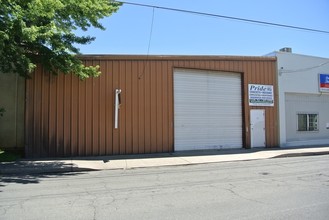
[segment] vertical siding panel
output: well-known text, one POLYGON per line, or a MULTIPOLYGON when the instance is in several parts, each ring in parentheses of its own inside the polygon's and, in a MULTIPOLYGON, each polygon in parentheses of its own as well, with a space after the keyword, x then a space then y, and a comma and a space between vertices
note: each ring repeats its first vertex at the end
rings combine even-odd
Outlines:
POLYGON ((237 72, 235 71, 236 69, 236 64, 237 64, 235 60, 231 60, 230 63, 230 70, 228 71, 233 72, 237 72))
POLYGON ((267 70, 269 70, 268 67, 268 62, 264 61, 262 61, 262 74, 264 77, 264 84, 269 85, 271 84, 270 77, 270 72, 267 70))
POLYGON ((156 112, 156 122, 157 120, 156 129, 157 132, 156 137, 157 141, 156 142, 156 152, 163 152, 163 124, 164 124, 162 120, 163 118, 164 103, 163 102, 163 95, 162 90, 164 85, 163 84, 163 80, 162 74, 163 76, 162 67, 162 61, 158 61, 156 64, 156 112))
POLYGON ((233 62, 229 60, 227 61, 226 62, 226 71, 230 72, 231 70, 232 72, 233 65, 232 64, 233 62))
POLYGON ((73 75, 71 79, 71 92, 72 96, 71 103, 71 110, 70 114, 71 120, 71 140, 70 138, 71 144, 70 142, 71 148, 71 155, 77 156, 78 154, 78 148, 80 147, 78 144, 78 129, 79 129, 78 125, 79 107, 78 109, 79 103, 79 81, 78 77, 73 75))
POLYGON ((100 68, 101 74, 98 79, 99 81, 99 119, 98 117, 99 125, 99 137, 98 135, 99 141, 99 155, 105 155, 106 153, 106 103, 106 90, 107 70, 107 66, 105 61, 100 61, 99 66, 100 64, 100 68))
POLYGON ((163 61, 161 66, 162 70, 161 69, 162 75, 161 73, 162 81, 162 103, 163 107, 162 116, 162 130, 163 142, 163 146, 162 148, 163 152, 168 152, 169 150, 169 119, 168 115, 170 110, 169 108, 168 99, 168 63, 167 61, 163 61))
MULTIPOLYGON (((274 117, 273 112, 273 108, 275 107, 267 107, 267 111, 269 115, 269 118, 266 119, 266 137, 269 139, 265 142, 268 143, 268 146, 272 146, 272 135, 273 137, 272 129, 273 123, 271 123, 271 119, 274 117)), ((270 80, 270 72, 268 72, 268 62, 264 61, 262 62, 263 66, 264 83, 267 85, 273 85, 273 84, 270 80)))
POLYGON ((243 71, 245 61, 241 61, 240 63, 239 61, 239 68, 238 72, 242 73, 243 71))
POLYGON ((216 61, 213 60, 209 61, 208 69, 209 68, 211 70, 215 70, 215 62, 216 61))
MULTIPOLYGON (((25 153, 27 157, 33 157, 33 123, 34 119, 33 112, 33 102, 34 104, 33 96, 31 91, 33 91, 34 83, 33 85, 34 80, 30 79, 27 79, 26 82, 26 90, 25 117, 25 145, 26 145, 25 149, 25 153)), ((36 73, 36 69, 34 73, 33 75, 37 74, 36 73)))
MULTIPOLYGON (((92 155, 93 149, 93 135, 92 137, 93 131, 93 84, 93 80, 91 77, 90 79, 86 79, 86 87, 85 106, 85 132, 85 142, 86 146, 85 151, 86 149, 85 155, 92 155)), ((91 62, 87 62, 87 66, 89 66, 91 62)))
POLYGON ((49 149, 49 156, 53 157, 56 156, 57 149, 57 145, 56 141, 57 137, 57 131, 56 127, 57 115, 57 77, 53 75, 51 75, 50 78, 50 82, 49 107, 49 145, 48 143, 49 149))
POLYGON ((231 68, 230 72, 238 72, 239 61, 233 60, 231 62, 231 68))
MULTIPOLYGON (((136 65, 136 69, 132 69, 135 70, 130 74, 131 78, 131 84, 132 82, 131 89, 131 96, 132 102, 130 114, 132 115, 130 123, 132 125, 129 127, 130 131, 131 145, 131 151, 130 149, 129 153, 138 153, 139 151, 139 147, 143 147, 139 145, 139 134, 138 130, 139 126, 139 104, 140 106, 139 99, 138 80, 138 72, 135 72, 138 70, 136 65)), ((132 65, 131 62, 130 65, 132 65)))
POLYGON ((151 68, 149 64, 148 66, 148 61, 144 61, 143 65, 145 65, 144 69, 146 70, 144 71, 145 83, 145 108, 145 152, 143 153, 150 153, 151 151, 151 92, 152 94, 151 87, 151 68))
POLYGON ((195 64, 195 60, 191 60, 189 61, 187 66, 190 68, 196 68, 195 64))
POLYGON ((224 71, 229 71, 230 69, 229 70, 230 66, 230 62, 226 60, 224 60, 223 63, 223 67, 224 71))
POLYGON ((173 96, 173 67, 174 63, 172 62, 170 62, 167 69, 168 73, 168 109, 169 127, 168 137, 169 143, 169 150, 170 152, 174 151, 174 112, 173 101, 174 103, 173 96))
POLYGON ((71 83, 72 79, 72 75, 70 74, 71 75, 66 75, 64 78, 64 93, 62 98, 64 99, 64 129, 63 127, 64 132, 63 136, 64 152, 64 156, 70 156, 71 154, 71 138, 72 140, 71 131, 71 127, 72 119, 71 115, 72 109, 71 110, 72 97, 71 88, 72 84, 71 83))
POLYGON ((126 116, 127 102, 127 98, 126 79, 126 61, 119 61, 120 68, 119 81, 120 87, 122 91, 121 96, 121 100, 122 104, 121 104, 119 112, 119 137, 119 153, 121 154, 125 154, 126 152, 126 116))
MULTIPOLYGON (((271 107, 262 107, 260 108, 265 109, 265 146, 269 146, 271 138, 269 137, 271 136, 270 131, 268 128, 270 127, 270 120, 272 117, 271 107)), ((260 84, 268 85, 269 84, 267 80, 267 74, 265 67, 265 63, 262 61, 258 61, 258 66, 257 64, 258 70, 258 79, 260 80, 259 83, 260 84)))
POLYGON ((145 153, 145 101, 146 97, 145 88, 145 69, 144 62, 139 61, 137 65, 138 65, 138 87, 139 101, 138 108, 139 114, 138 125, 139 123, 138 130, 138 135, 139 139, 138 146, 138 153, 145 153))
POLYGON ((208 60, 206 61, 201 62, 203 63, 203 68, 201 69, 210 70, 211 68, 211 61, 208 60))
POLYGON ((156 113, 157 107, 157 101, 156 103, 157 95, 157 88, 156 90, 157 82, 157 76, 155 62, 151 62, 151 66, 150 87, 151 98, 150 102, 151 106, 150 105, 151 111, 151 115, 150 113, 151 119, 151 151, 147 153, 155 153, 157 148, 157 143, 156 139, 157 131, 157 126, 156 122, 157 118, 157 111, 156 113))
POLYGON ((126 118, 125 125, 125 133, 126 145, 125 154, 131 154, 133 151, 133 146, 132 142, 133 136, 132 126, 133 120, 133 111, 135 111, 135 110, 132 105, 133 100, 137 98, 137 94, 132 93, 132 86, 133 86, 132 82, 132 78, 131 65, 132 65, 131 61, 127 61, 125 64, 126 67, 125 72, 125 82, 126 80, 125 87, 126 92, 125 99, 125 104, 126 102, 125 109, 125 113, 124 113, 126 118))
POLYGON ((45 150, 44 155, 47 156, 49 155, 49 148, 48 144, 49 136, 49 92, 49 73, 43 72, 42 75, 42 86, 41 90, 42 96, 42 111, 41 115, 42 119, 42 132, 41 136, 42 144, 42 148, 45 150))
POLYGON ((220 61, 216 60, 215 62, 214 60, 214 67, 213 65, 214 70, 220 71, 221 70, 220 67, 220 61))
MULTIPOLYGON (((100 134, 99 128, 100 122, 100 116, 99 118, 100 112, 100 76, 96 78, 92 78, 93 83, 92 92, 92 100, 91 105, 92 103, 92 135, 92 148, 91 155, 99 155, 100 148, 99 144, 100 134)), ((99 61, 93 61, 92 64, 93 66, 98 65, 99 65, 99 61)))
POLYGON ((81 156, 85 155, 86 151, 86 139, 85 141, 86 133, 86 82, 87 84, 86 80, 82 81, 79 81, 78 85, 79 93, 78 92, 79 99, 78 118, 78 146, 79 152, 78 150, 79 156, 81 156))
POLYGON ((224 66, 225 62, 223 61, 218 61, 218 62, 217 66, 218 64, 218 69, 221 71, 225 71, 225 64, 224 66))
POLYGON ((56 124, 56 156, 60 156, 60 157, 64 156, 64 151, 63 147, 64 143, 63 139, 64 129, 64 76, 63 74, 59 74, 57 77, 57 92, 56 97, 57 107, 56 112, 57 114, 56 119, 57 117, 56 124))
MULTIPOLYGON (((265 128, 266 146, 271 146, 272 144, 272 130, 271 128, 273 123, 271 123, 271 118, 273 118, 273 113, 272 108, 274 107, 265 107, 265 128)), ((267 70, 267 62, 263 61, 262 61, 260 66, 262 78, 263 78, 262 80, 263 84, 269 85, 273 84, 269 81, 269 74, 270 74, 267 70)))
POLYGON ((93 99, 93 94, 92 96, 93 88, 93 79, 86 79, 86 85, 85 108, 85 155, 91 155, 92 149, 93 149, 92 142, 92 130, 93 112, 93 105, 92 107, 93 99))
POLYGON ((39 74, 35 74, 35 84, 33 94, 34 98, 34 112, 33 114, 35 115, 33 123, 34 124, 33 127, 34 133, 33 131, 34 137, 32 138, 36 141, 34 141, 35 152, 34 152, 37 156, 39 155, 46 156, 41 154, 43 153, 42 150, 40 137, 41 135, 41 123, 40 119, 41 109, 41 91, 40 93, 41 86, 41 82, 42 78, 43 70, 41 67, 38 73, 39 74))
POLYGON ((257 60, 255 63, 255 70, 256 70, 254 75, 253 76, 253 81, 254 81, 258 84, 259 84, 263 83, 264 77, 264 75, 262 73, 262 62, 257 60))
POLYGON ((38 129, 40 133, 39 134, 37 138, 38 138, 39 147, 40 149, 40 153, 42 156, 43 157, 47 157, 47 150, 46 146, 43 145, 43 128, 44 111, 43 113, 44 107, 44 94, 42 93, 44 88, 43 83, 45 71, 43 68, 42 72, 39 77, 40 77, 40 87, 38 87, 36 91, 40 92, 39 93, 38 100, 38 107, 39 111, 40 111, 38 115, 39 125, 38 129))
MULTIPOLYGON (((113 122, 111 126, 113 128, 114 128, 114 105, 115 99, 114 101, 115 95, 115 89, 119 88, 119 80, 120 70, 119 61, 113 61, 113 84, 111 97, 112 95, 113 99, 113 100, 111 104, 112 112, 112 118, 113 122)), ((113 129, 113 150, 113 154, 119 154, 120 151, 119 146, 119 139, 120 129, 121 127, 117 128, 119 129, 113 129)), ((119 126, 121 126, 121 118, 119 118, 119 126)), ((119 111, 120 116, 121 115, 122 109, 122 107, 119 111)), ((124 97, 123 98, 124 100, 124 97)))
POLYGON ((190 61, 190 64, 189 64, 191 68, 196 68, 196 64, 195 60, 190 61))
POLYGON ((272 137, 271 135, 272 141, 272 147, 274 147, 278 146, 277 142, 279 141, 277 137, 278 129, 277 131, 278 121, 279 119, 277 115, 278 109, 278 102, 276 94, 277 87, 276 78, 276 74, 273 70, 273 65, 271 65, 275 62, 269 61, 268 68, 268 72, 272 73, 271 74, 269 77, 269 81, 272 82, 273 87, 274 91, 274 106, 272 112, 273 110, 273 118, 277 118, 277 120, 272 123, 271 122, 272 132, 272 137))
POLYGON ((28 95, 29 93, 29 101, 28 103, 30 107, 29 110, 29 119, 28 117, 29 122, 28 133, 29 133, 28 138, 29 136, 29 155, 32 157, 36 157, 38 152, 37 145, 36 147, 35 130, 35 117, 36 119, 35 110, 35 102, 36 102, 34 94, 36 92, 34 92, 36 88, 36 76, 38 73, 39 75, 41 70, 39 66, 36 69, 32 79, 28 80, 30 81, 29 86, 30 89, 28 95))
POLYGON ((138 153, 139 151, 139 147, 143 148, 141 147, 143 146, 139 146, 139 135, 138 131, 139 125, 139 115, 140 115, 139 111, 139 107, 140 103, 139 103, 138 84, 138 73, 134 71, 131 76, 132 78, 132 114, 132 128, 131 126, 132 132, 132 147, 131 151, 128 152, 131 153, 138 153))
POLYGON ((233 70, 231 71, 238 73, 236 72, 241 72, 239 71, 240 69, 240 65, 241 61, 239 61, 235 60, 234 62, 233 60, 233 70))
POLYGON ((266 73, 264 71, 264 62, 260 61, 258 61, 258 72, 257 76, 256 76, 259 81, 257 82, 260 84, 266 84, 266 73))
POLYGON ((242 113, 241 111, 242 115, 242 139, 243 146, 245 149, 246 145, 246 140, 247 132, 249 129, 247 131, 246 126, 246 114, 245 116, 246 103, 244 98, 245 94, 245 76, 246 68, 244 67, 248 66, 244 64, 247 62, 243 61, 239 61, 239 67, 238 72, 240 73, 241 81, 241 98, 242 104, 241 102, 242 108, 241 107, 242 113))
POLYGON ((277 83, 276 66, 274 61, 269 61, 269 65, 268 70, 271 74, 270 81, 272 82, 274 90, 274 106, 272 112, 273 110, 273 118, 275 118, 274 122, 270 123, 272 124, 272 134, 273 132, 272 139, 272 147, 277 147, 279 142, 278 132, 279 134, 278 125, 279 118, 278 115, 278 103, 277 88, 278 90, 277 83))
POLYGON ((249 127, 247 128, 248 132, 246 132, 246 141, 245 139, 246 148, 250 148, 251 144, 251 140, 250 133, 251 132, 250 127, 250 115, 249 98, 248 85, 250 82, 250 78, 253 73, 253 62, 249 61, 247 61, 247 68, 244 75, 244 87, 245 95, 244 93, 245 109, 245 126, 249 127))
POLYGON ((114 96, 113 80, 114 74, 113 65, 113 61, 106 61, 107 66, 106 67, 106 85, 105 89, 106 95, 106 113, 105 111, 106 117, 106 122, 105 126, 106 130, 106 155, 113 154, 113 137, 114 131, 113 120, 114 114, 113 116, 114 102, 113 100, 114 96))

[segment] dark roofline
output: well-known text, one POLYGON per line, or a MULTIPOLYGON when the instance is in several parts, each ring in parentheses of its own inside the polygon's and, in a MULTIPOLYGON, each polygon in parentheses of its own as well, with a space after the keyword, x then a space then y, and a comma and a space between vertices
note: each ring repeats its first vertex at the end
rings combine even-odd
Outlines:
POLYGON ((201 60, 222 61, 276 61, 276 57, 256 56, 228 56, 206 55, 105 55, 92 54, 90 55, 79 55, 79 57, 83 60, 201 60))

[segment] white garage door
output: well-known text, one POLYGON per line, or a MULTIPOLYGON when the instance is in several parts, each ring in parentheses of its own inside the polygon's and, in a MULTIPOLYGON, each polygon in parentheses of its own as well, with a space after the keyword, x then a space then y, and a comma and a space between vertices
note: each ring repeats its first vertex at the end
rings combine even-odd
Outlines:
POLYGON ((238 148, 242 148, 242 110, 241 87, 241 78, 240 74, 233 73, 195 70, 188 70, 176 69, 174 72, 174 127, 175 141, 174 145, 176 151, 188 150, 207 149, 238 148))

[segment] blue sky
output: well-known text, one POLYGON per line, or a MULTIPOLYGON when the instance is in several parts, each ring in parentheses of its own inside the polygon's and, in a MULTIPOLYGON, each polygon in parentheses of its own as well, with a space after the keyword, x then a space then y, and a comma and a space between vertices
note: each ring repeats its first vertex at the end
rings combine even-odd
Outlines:
MULTIPOLYGON (((236 21, 205 16, 129 5, 124 4, 116 13, 100 22, 106 27, 105 31, 90 29, 87 33, 77 32, 81 34, 95 36, 96 40, 88 45, 80 46, 81 52, 85 54, 140 54, 161 55, 229 55, 260 56, 285 47, 291 47, 294 53, 325 57, 329 58, 329 34, 317 33, 236 21), (152 35, 150 35, 153 13, 154 12, 152 35), (148 52, 149 41, 150 47, 148 52)), ((147 4, 222 15, 303 27, 329 31, 329 0, 278 0, 274 1, 254 0, 205 0, 201 1, 191 0, 126 0, 130 2, 147 4)))

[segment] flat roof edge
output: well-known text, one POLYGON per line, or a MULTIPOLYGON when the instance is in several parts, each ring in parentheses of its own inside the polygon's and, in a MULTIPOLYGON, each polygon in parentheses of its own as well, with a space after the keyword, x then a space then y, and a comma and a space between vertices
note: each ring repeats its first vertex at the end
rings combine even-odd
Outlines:
POLYGON ((260 56, 236 56, 214 55, 105 55, 91 54, 89 55, 79 55, 78 57, 83 60, 213 60, 234 61, 250 61, 248 60, 257 61, 276 61, 276 57, 260 56))

